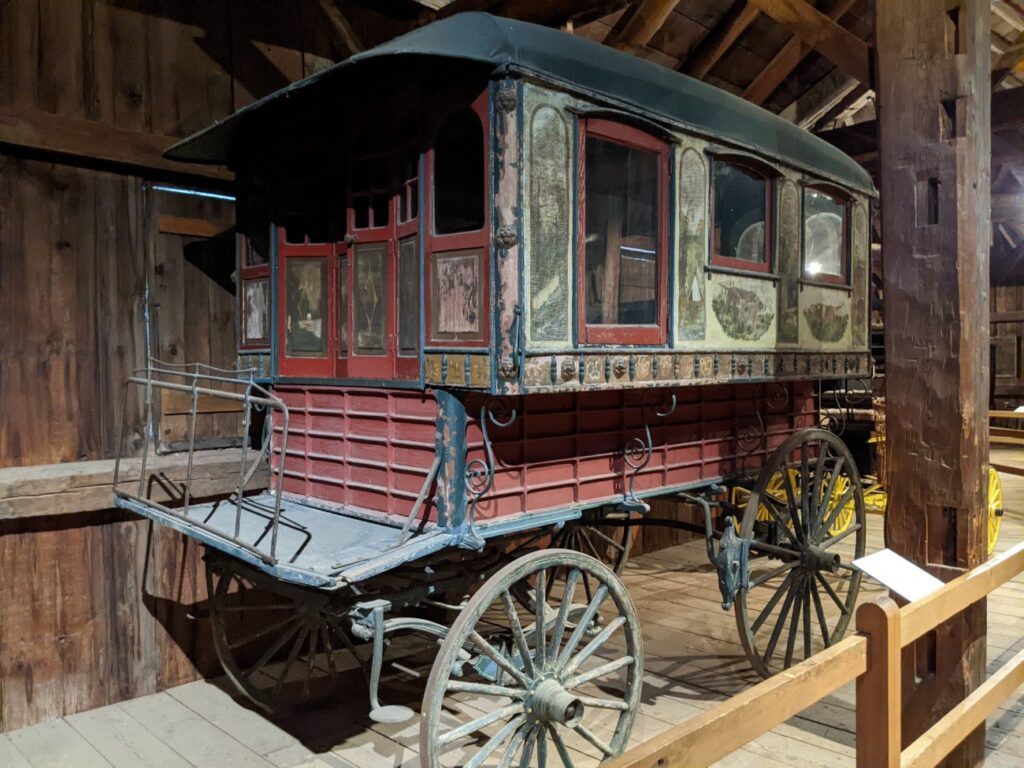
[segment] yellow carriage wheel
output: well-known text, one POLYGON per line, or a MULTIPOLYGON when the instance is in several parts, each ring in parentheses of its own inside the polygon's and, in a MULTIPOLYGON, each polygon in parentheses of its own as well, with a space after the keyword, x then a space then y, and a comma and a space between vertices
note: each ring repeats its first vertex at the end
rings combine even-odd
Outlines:
MULTIPOLYGON (((855 502, 852 496, 827 530, 833 536, 840 534, 850 526, 855 514, 855 502)), ((763 493, 776 499, 782 504, 786 504, 786 499, 782 471, 776 471, 770 478, 763 493)), ((849 488, 849 478, 842 474, 837 480, 833 493, 833 498, 842 498, 849 488)), ((760 504, 755 519, 760 522, 770 522, 773 518, 766 505, 760 504)), ((798 493, 800 488, 798 468, 789 468, 791 487, 798 493)), ((736 491, 742 491, 743 504, 751 493, 745 489, 735 488, 733 494, 733 504, 737 506, 741 495, 736 491)), ((829 476, 824 476, 820 485, 819 504, 828 489, 829 476)), ((734 522, 738 532, 740 523, 737 518, 734 522)), ((832 507, 826 512, 831 515, 832 507)))
POLYGON ((994 553, 998 538, 1003 512, 1003 497, 1001 481, 997 472, 989 466, 988 485, 988 543, 987 550, 989 557, 994 553))

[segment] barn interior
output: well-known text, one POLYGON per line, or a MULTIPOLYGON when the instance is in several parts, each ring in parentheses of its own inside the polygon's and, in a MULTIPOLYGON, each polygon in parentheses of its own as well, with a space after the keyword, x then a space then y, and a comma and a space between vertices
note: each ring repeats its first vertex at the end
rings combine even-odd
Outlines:
MULTIPOLYGON (((335 167, 322 153, 358 110, 411 102, 424 122, 438 117, 469 62, 423 68, 391 63, 300 122, 284 117, 244 136, 245 165, 189 162, 168 149, 249 105, 407 33, 470 11, 529 22, 615 49, 739 97, 843 151, 869 174, 879 195, 870 201, 867 370, 816 384, 814 422, 844 439, 861 467, 867 552, 888 548, 960 591, 922 602, 938 616, 929 625, 892 584, 865 578, 846 640, 765 681, 747 664, 732 614, 722 612, 719 579, 705 552, 703 509, 692 498, 656 498, 648 506, 677 527, 634 526, 622 576, 642 621, 646 673, 632 730, 620 756, 583 736, 546 755, 550 765, 844 765, 1024 765, 1024 549, 1024 237, 1024 1, 1014 0, 393 0, 340 0, 163 2, 159 0, 9 0, 0 6, 0 744, 0 766, 19 768, 165 766, 184 768, 430 765, 420 743, 419 701, 440 641, 394 640, 381 692, 418 713, 403 722, 381 722, 367 714, 366 643, 339 670, 344 693, 317 708, 283 714, 262 709, 235 693, 218 657, 210 616, 215 597, 202 542, 113 503, 123 475, 157 473, 145 492, 161 504, 226 499, 237 487, 259 493, 273 484, 272 469, 257 466, 239 482, 254 428, 234 405, 185 387, 161 397, 155 413, 127 382, 158 360, 166 370, 215 370, 271 378, 271 323, 247 327, 242 291, 262 289, 276 265, 259 195, 243 188, 252 178, 299 182, 289 211, 296 231, 323 226, 336 202, 335 167), (990 472, 1002 487, 995 503, 990 472)), ((445 764, 474 764, 469 750, 445 764)))

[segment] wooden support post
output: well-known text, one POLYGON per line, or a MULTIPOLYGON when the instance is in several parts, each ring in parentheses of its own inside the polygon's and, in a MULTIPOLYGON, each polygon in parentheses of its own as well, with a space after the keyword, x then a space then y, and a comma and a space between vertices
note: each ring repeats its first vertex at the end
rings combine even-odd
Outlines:
MULTIPOLYGON (((906 0, 876 4, 876 34, 886 330, 886 428, 890 465, 886 527, 888 546, 944 579, 982 563, 986 557, 986 490, 988 383, 989 372, 988 291, 990 223, 990 8, 987 0, 906 0)), ((903 657, 902 704, 902 742, 905 747, 980 684, 985 670, 985 604, 983 600, 907 647, 903 657)), ((943 765, 980 766, 984 758, 984 730, 972 732, 943 765)))
POLYGON ((856 629, 868 637, 867 672, 856 680, 856 763, 858 768, 899 768, 901 755, 900 673, 901 657, 901 628, 899 608, 891 598, 883 597, 876 601, 862 604, 856 612, 856 629))

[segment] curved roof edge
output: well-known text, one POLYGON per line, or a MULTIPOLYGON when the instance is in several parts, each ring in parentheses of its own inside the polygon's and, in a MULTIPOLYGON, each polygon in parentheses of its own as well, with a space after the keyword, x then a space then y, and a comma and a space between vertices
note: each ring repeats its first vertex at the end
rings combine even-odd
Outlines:
POLYGON ((868 172, 839 149, 782 118, 729 93, 662 66, 577 36, 534 24, 477 13, 463 13, 420 28, 350 58, 254 102, 224 119, 172 146, 164 155, 177 161, 224 164, 231 160, 231 147, 243 129, 257 128, 261 117, 293 95, 314 88, 328 88, 333 83, 339 86, 361 63, 384 57, 403 55, 465 60, 523 73, 598 99, 603 99, 716 140, 774 158, 872 195, 877 194, 868 172))

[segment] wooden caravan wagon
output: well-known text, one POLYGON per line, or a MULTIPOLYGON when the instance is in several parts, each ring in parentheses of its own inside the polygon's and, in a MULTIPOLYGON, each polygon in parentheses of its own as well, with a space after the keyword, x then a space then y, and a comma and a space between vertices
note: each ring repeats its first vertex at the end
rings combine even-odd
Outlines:
POLYGON ((463 14, 422 28, 277 92, 172 148, 175 160, 226 164, 237 173, 239 194, 238 281, 241 374, 153 363, 130 380, 146 394, 151 419, 160 397, 190 398, 193 447, 200 402, 231 401, 247 440, 237 493, 227 501, 165 505, 149 499, 145 466, 136 493, 119 491, 117 504, 184 532, 207 546, 215 641, 225 669, 242 691, 266 706, 289 694, 330 696, 337 653, 369 640, 371 716, 380 720, 406 718, 410 709, 380 704, 378 686, 387 638, 404 631, 441 639, 422 705, 422 755, 428 764, 571 764, 575 750, 604 758, 624 749, 640 694, 643 655, 636 612, 618 577, 636 525, 667 524, 705 532, 726 609, 735 609, 740 639, 755 669, 766 675, 806 657, 844 634, 860 581, 849 560, 864 550, 864 509, 857 468, 841 440, 816 426, 815 381, 867 375, 870 178, 850 158, 792 125, 725 93, 652 64, 561 32, 480 14, 463 14), (704 526, 651 518, 646 498, 673 495, 704 511, 704 526), (243 492, 262 463, 270 462, 270 490, 243 492), (725 491, 739 484, 750 490, 745 510, 730 508, 725 491))

